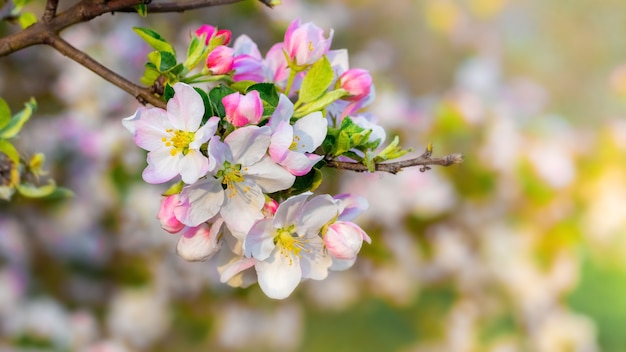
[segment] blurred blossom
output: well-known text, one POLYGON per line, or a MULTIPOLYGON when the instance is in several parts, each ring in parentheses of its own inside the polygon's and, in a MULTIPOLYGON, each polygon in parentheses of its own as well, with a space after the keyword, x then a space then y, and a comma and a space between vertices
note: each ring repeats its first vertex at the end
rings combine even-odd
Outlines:
POLYGON ((576 170, 572 156, 567 146, 557 142, 541 142, 531 145, 527 152, 530 160, 539 176, 549 185, 554 188, 559 189, 563 188, 571 184, 574 180, 576 176, 576 170))
POLYGON ((555 310, 549 314, 537 329, 537 336, 534 343, 536 351, 541 352, 548 352, 565 350, 569 349, 574 351, 589 352, 600 351, 596 343, 596 332, 593 322, 588 318, 584 316, 563 310, 555 310))
POLYGON ((142 288, 122 288, 112 298, 108 312, 107 319, 107 327, 113 337, 119 340, 124 341, 136 348, 143 349, 151 345, 163 337, 169 327, 170 323, 169 311, 166 299, 162 293, 158 292, 151 288, 146 287, 142 288))
POLYGON ((218 308, 217 316, 219 316, 217 332, 217 338, 220 345, 228 349, 256 349, 279 350, 293 350, 299 346, 303 327, 301 309, 298 305, 286 303, 274 307, 273 311, 268 311, 261 308, 255 308, 236 303, 229 303, 218 308))

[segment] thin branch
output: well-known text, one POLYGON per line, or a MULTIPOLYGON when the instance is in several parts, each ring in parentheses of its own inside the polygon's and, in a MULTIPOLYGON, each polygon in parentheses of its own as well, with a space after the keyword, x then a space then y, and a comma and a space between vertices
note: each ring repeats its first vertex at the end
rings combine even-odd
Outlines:
MULTIPOLYGON (((463 159, 462 154, 451 154, 441 157, 431 158, 431 152, 428 148, 422 155, 416 158, 387 163, 377 163, 375 166, 375 171, 380 171, 395 174, 407 167, 421 166, 420 171, 424 172, 424 171, 429 170, 431 165, 445 166, 449 166, 462 163, 463 159)), ((326 160, 327 166, 335 168, 359 172, 365 172, 370 170, 364 164, 353 162, 345 162, 334 160, 326 160)))
POLYGON ((56 34, 49 33, 44 42, 62 54, 85 67, 135 97, 140 103, 144 104, 148 103, 156 107, 165 108, 165 103, 157 97, 151 93, 149 88, 144 88, 133 83, 104 66, 85 53, 77 49, 56 34))
POLYGON ((56 15, 58 3, 58 0, 48 0, 46 4, 46 6, 44 14, 42 17, 43 22, 46 23, 50 23, 52 20, 56 15))
MULTIPOLYGON (((190 1, 178 2, 156 3, 151 3, 146 6, 148 14, 155 13, 160 13, 181 12, 208 7, 230 4, 240 2, 244 0, 192 0, 190 1)), ((133 6, 133 8, 127 8, 118 10, 118 12, 136 12, 136 10, 133 6)))

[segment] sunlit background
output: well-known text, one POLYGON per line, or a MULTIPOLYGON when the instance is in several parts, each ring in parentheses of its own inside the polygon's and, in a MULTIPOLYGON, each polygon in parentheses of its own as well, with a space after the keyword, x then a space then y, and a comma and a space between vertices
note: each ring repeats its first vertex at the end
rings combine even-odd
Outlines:
MULTIPOLYGON (((298 17, 335 33, 332 49, 348 48, 351 67, 368 68, 374 77, 378 97, 369 109, 402 144, 419 152, 431 141, 437 155, 459 152, 466 156, 463 165, 424 172, 410 168, 397 175, 363 174, 325 170, 325 191, 359 193, 370 201, 370 210, 359 219, 372 238, 352 270, 332 273, 328 280, 303 283, 289 299, 277 302, 266 298, 257 286, 236 290, 219 283, 214 262, 188 263, 175 255, 176 236, 163 232, 155 218, 163 186, 148 186, 140 178, 146 157, 119 123, 139 106, 132 97, 73 62, 44 47, 30 48, 0 60, 0 94, 16 112, 33 95, 40 109, 20 134, 19 146, 29 153, 46 152, 47 166, 60 184, 75 191, 74 199, 41 202, 19 198, 0 204, 0 349, 37 348, 53 351, 499 351, 626 351, 626 77, 626 4, 621 0, 590 1, 498 0, 344 0, 306 1, 286 0, 272 11, 253 1, 179 14, 139 16, 131 14, 108 15, 62 32, 68 41, 137 83, 149 48, 130 30, 134 26, 151 27, 184 50, 194 28, 205 23, 232 30, 235 37, 246 32, 264 52, 281 38, 289 22, 298 17)), ((16 29, 0 23, 0 36, 16 29)))

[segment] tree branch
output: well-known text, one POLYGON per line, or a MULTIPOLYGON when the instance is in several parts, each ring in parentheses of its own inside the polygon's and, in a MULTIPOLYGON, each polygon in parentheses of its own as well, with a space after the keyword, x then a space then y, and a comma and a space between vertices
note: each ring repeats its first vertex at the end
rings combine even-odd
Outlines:
POLYGON ((43 43, 50 46, 62 54, 85 67, 133 96, 142 104, 148 103, 156 107, 165 108, 165 103, 157 97, 151 93, 150 89, 139 86, 129 81, 101 64, 82 51, 78 50, 59 36, 53 33, 48 33, 43 43))
MULTIPOLYGON (((429 165, 448 166, 462 163, 463 159, 462 154, 450 154, 443 157, 431 158, 432 151, 428 149, 420 156, 416 158, 388 163, 377 163, 375 166, 375 171, 380 171, 395 174, 405 168, 415 166, 422 166, 419 171, 424 172, 430 169, 429 165)), ((359 172, 365 172, 370 170, 363 164, 355 162, 345 162, 334 160, 326 160, 327 166, 335 168, 359 172)))
MULTIPOLYGON (((148 14, 153 13, 183 12, 189 10, 191 10, 208 7, 223 5, 235 3, 243 1, 244 0, 192 0, 190 1, 179 2, 157 3, 151 3, 146 6, 148 14)), ((135 8, 126 8, 124 9, 118 10, 118 12, 136 12, 135 8)))
POLYGON ((57 8, 58 4, 58 0, 48 0, 46 4, 46 6, 44 14, 42 17, 42 21, 45 23, 50 23, 52 20, 56 15, 57 8))

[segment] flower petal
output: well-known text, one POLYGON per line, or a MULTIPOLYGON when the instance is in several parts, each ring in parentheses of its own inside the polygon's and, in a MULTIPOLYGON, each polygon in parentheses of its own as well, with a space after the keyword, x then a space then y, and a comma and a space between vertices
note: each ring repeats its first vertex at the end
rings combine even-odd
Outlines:
POLYGON ((178 82, 173 87, 175 94, 167 103, 167 112, 169 120, 173 127, 179 130, 188 131, 196 131, 200 126, 205 110, 204 103, 199 93, 195 91, 193 87, 184 83, 178 82))
POLYGON ((215 135, 216 130, 220 120, 219 117, 211 117, 208 121, 195 132, 194 140, 189 144, 189 148, 198 150, 202 145, 215 135))
POLYGON ((155 150, 148 153, 147 157, 148 165, 144 170, 142 174, 143 178, 147 183, 156 184, 166 182, 172 179, 178 175, 180 156, 172 156, 168 148, 163 147, 155 150))
POLYGON ((168 138, 171 136, 166 131, 166 129, 172 127, 167 119, 167 114, 164 109, 154 108, 149 109, 143 108, 139 108, 133 116, 124 119, 122 122, 125 127, 134 134, 134 142, 141 148, 150 151, 157 149, 164 146, 163 137, 168 138))
POLYGON ((302 214, 297 225, 298 234, 307 237, 314 237, 318 235, 322 227, 338 216, 340 208, 330 195, 319 195, 308 201, 302 208, 302 214))
POLYGON ((254 126, 246 126, 236 130, 226 137, 224 141, 229 147, 232 152, 232 160, 243 165, 250 165, 260 160, 266 153, 269 146, 271 132, 270 128, 266 126, 262 127, 254 126))
POLYGON ((290 118, 293 116, 294 109, 294 105, 288 97, 283 94, 280 94, 278 104, 270 119, 268 124, 271 128, 274 131, 278 124, 282 121, 289 123, 290 118))
POLYGON ((206 221, 214 217, 220 210, 224 201, 224 192, 219 181, 213 178, 209 178, 186 187, 182 191, 180 195, 181 205, 177 206, 174 211, 177 218, 183 223, 192 227, 197 226, 206 221))
POLYGON ((293 196, 282 202, 279 206, 274 217, 274 227, 277 228, 287 227, 291 225, 296 223, 300 215, 303 206, 308 198, 312 193, 310 192, 306 192, 301 194, 293 196))
POLYGON ((295 150, 301 152, 312 152, 321 145, 325 138, 327 133, 327 121, 323 116, 321 112, 317 111, 303 117, 296 122, 293 127, 294 132, 295 150))
POLYGON ((265 198, 259 187, 248 179, 234 184, 235 189, 228 188, 225 192, 226 196, 225 200, 220 212, 228 227, 233 233, 234 236, 241 239, 247 234, 256 221, 262 219, 263 215, 261 211, 265 202, 265 198))
POLYGON ((276 230, 271 219, 262 219, 264 220, 257 221, 247 234, 243 244, 244 252, 247 257, 253 257, 259 260, 264 260, 268 258, 275 247, 273 240, 276 230))
POLYGON ((289 296, 294 290, 300 282, 302 276, 298 257, 285 256, 279 250, 275 250, 270 258, 264 261, 257 261, 255 268, 257 272, 259 284, 264 293, 269 297, 275 299, 283 299, 289 296))
POLYGON ((179 164, 180 174, 184 183, 191 184, 196 182, 199 178, 205 176, 209 168, 208 160, 199 150, 190 149, 187 154, 180 160, 179 164))
POLYGON ((251 179, 255 183, 266 193, 271 193, 287 189, 292 186, 295 180, 295 176, 285 169, 272 161, 269 157, 265 157, 258 162, 242 169, 246 179, 251 179))
POLYGON ((288 170, 292 174, 296 176, 301 176, 305 175, 310 172, 314 165, 324 157, 319 155, 313 154, 296 152, 289 150, 285 155, 283 159, 280 164, 288 170))

